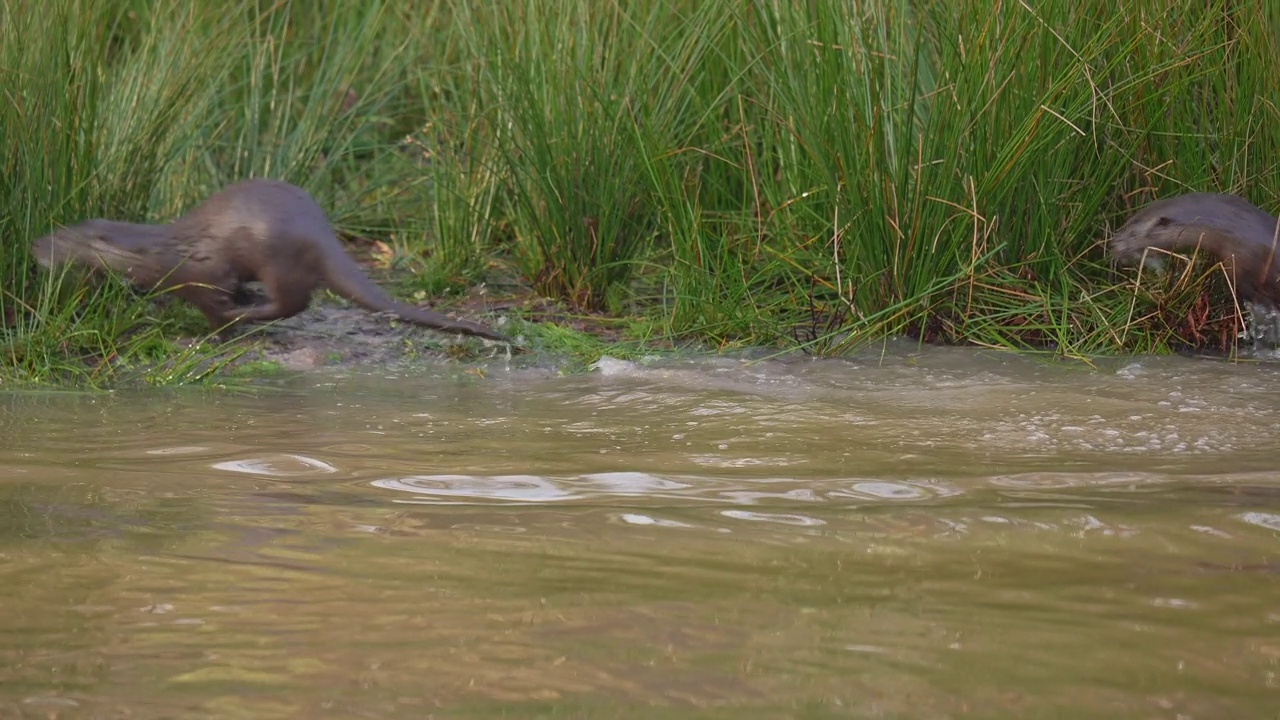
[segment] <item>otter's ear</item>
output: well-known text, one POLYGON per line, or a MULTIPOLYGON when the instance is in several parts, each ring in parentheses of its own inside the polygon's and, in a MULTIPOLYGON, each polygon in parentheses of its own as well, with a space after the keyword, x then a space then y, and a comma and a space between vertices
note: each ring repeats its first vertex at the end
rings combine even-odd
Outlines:
POLYGON ((1161 227, 1170 225, 1173 221, 1171 219, 1165 216, 1159 216, 1153 224, 1157 227, 1161 227))

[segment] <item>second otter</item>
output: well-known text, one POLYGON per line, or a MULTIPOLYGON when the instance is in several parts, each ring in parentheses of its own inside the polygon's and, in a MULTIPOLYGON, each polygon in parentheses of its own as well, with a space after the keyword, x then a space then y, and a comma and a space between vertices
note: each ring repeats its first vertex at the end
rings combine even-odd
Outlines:
POLYGON ((1276 218, 1243 198, 1231 195, 1203 193, 1190 193, 1153 202, 1131 217, 1116 233, 1109 245, 1111 254, 1121 261, 1139 261, 1147 248, 1171 251, 1201 249, 1217 257, 1231 273, 1238 296, 1248 301, 1280 308, 1280 259, 1277 255, 1280 227, 1276 218))
POLYGON ((198 307, 215 330, 245 321, 266 321, 290 317, 307 308, 312 293, 321 285, 371 311, 391 311, 402 318, 434 329, 510 342, 505 336, 481 324, 449 318, 438 313, 397 302, 378 287, 345 252, 323 211, 306 191, 281 181, 254 178, 228 186, 170 224, 153 225, 94 219, 63 228, 34 242, 33 255, 45 267, 72 261, 95 269, 117 271, 139 286, 172 291, 198 307), (263 305, 237 306, 234 299, 244 282, 260 280, 270 300, 263 305))

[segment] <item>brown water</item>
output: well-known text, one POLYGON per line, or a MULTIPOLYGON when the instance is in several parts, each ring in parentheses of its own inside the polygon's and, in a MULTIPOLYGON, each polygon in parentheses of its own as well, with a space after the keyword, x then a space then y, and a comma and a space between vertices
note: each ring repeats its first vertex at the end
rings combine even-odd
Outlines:
POLYGON ((487 377, 295 377, 251 393, 192 391, 87 395, 22 393, 0 398, 0 718, 415 718, 497 717, 812 718, 1280 718, 1280 367, 1173 359, 1110 362, 1097 369, 956 349, 925 349, 849 361, 748 362, 724 359, 650 366, 612 364, 584 378, 491 368, 487 377))

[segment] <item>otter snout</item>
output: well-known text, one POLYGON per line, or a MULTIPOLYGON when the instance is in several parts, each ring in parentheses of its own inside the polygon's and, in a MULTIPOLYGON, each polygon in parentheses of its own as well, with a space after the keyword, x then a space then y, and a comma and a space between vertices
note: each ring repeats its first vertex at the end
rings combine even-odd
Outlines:
POLYGON ((76 248, 80 246, 75 240, 65 237, 66 229, 38 238, 32 245, 31 254, 41 266, 48 268, 73 261, 78 255, 76 248))
POLYGON ((1115 232, 1108 244, 1108 254, 1119 264, 1133 264, 1142 260, 1145 253, 1149 256, 1159 254, 1145 252, 1153 245, 1152 238, 1154 227, 1161 219, 1144 213, 1140 213, 1131 218, 1115 232))
POLYGON ((31 254, 34 259, 42 266, 47 268, 53 266, 53 242, 47 235, 36 240, 32 245, 31 254))
POLYGON ((1122 227, 1110 240, 1108 246, 1108 252, 1114 260, 1123 263, 1133 262, 1140 258, 1142 253, 1146 246, 1138 235, 1122 227))

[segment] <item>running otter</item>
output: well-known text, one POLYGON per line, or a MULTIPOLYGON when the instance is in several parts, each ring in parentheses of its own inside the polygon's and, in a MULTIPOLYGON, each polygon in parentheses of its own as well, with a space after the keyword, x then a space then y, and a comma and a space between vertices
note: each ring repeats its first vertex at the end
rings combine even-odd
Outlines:
POLYGON ((1116 259, 1130 262, 1140 260, 1147 248, 1172 251, 1198 248, 1216 256, 1230 272, 1238 296, 1247 301, 1280 308, 1280 260, 1277 256, 1279 235, 1277 218, 1240 197, 1220 194, 1192 193, 1156 201, 1143 208, 1120 228, 1110 242, 1110 251, 1116 259))
POLYGON ((509 342, 508 338, 487 327, 395 301, 371 281, 343 249, 326 216, 308 193, 292 184, 268 179, 249 179, 224 188, 172 223, 153 225, 94 219, 61 229, 34 242, 32 255, 45 267, 73 261, 93 269, 119 272, 136 284, 150 289, 171 290, 197 307, 216 331, 246 321, 266 321, 291 317, 307 308, 313 291, 322 285, 370 311, 389 311, 406 320, 438 330, 509 342), (235 299, 246 281, 260 280, 269 298, 265 304, 238 306, 235 299))

